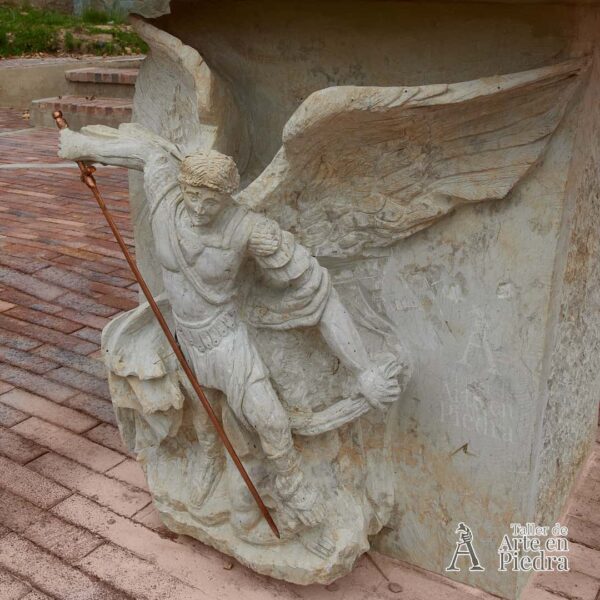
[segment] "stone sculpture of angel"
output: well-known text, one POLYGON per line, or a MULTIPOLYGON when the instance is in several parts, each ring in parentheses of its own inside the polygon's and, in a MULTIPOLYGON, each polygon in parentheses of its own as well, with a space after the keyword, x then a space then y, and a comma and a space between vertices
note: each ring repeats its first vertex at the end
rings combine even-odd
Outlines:
POLYGON ((169 528, 205 541, 261 572, 300 583, 329 582, 347 571, 390 517, 394 502, 386 423, 391 405, 399 399, 410 381, 411 361, 398 334, 383 326, 370 326, 350 311, 332 283, 327 264, 343 264, 351 276, 357 258, 377 252, 437 222, 463 204, 504 198, 540 157, 562 117, 583 64, 573 61, 552 67, 463 83, 406 87, 332 87, 314 93, 301 104, 284 127, 282 147, 261 175, 239 192, 240 177, 234 159, 218 151, 194 129, 201 117, 194 108, 179 117, 190 119, 190 134, 160 130, 161 135, 134 123, 116 129, 94 127, 62 132, 60 155, 66 158, 123 166, 143 172, 147 216, 165 290, 158 302, 222 421, 227 432, 284 534, 279 542, 271 534, 183 377, 146 304, 115 318, 103 332, 103 349, 121 433, 144 467, 157 509, 169 528))

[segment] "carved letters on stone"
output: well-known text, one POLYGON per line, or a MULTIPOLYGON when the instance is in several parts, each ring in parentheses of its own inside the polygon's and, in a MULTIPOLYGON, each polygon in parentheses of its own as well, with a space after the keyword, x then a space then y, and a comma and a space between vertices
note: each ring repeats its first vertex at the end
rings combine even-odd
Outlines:
MULTIPOLYGON (((576 60, 537 70, 460 83, 409 87, 332 87, 314 93, 302 103, 284 127, 282 147, 262 174, 239 192, 236 163, 222 152, 228 143, 216 117, 209 123, 210 101, 200 102, 198 69, 208 69, 194 50, 140 22, 137 27, 179 82, 164 101, 173 108, 157 133, 133 123, 118 128, 92 127, 62 133, 60 156, 143 170, 147 207, 142 216, 148 222, 165 289, 158 302, 237 449, 284 535, 280 542, 268 530, 179 369, 146 303, 114 319, 103 332, 103 351, 108 368, 111 392, 121 433, 145 469, 154 502, 167 526, 211 544, 259 572, 299 583, 327 583, 349 571, 358 556, 369 549, 369 538, 387 524, 394 502, 387 421, 390 405, 399 400, 409 381, 412 361, 402 346, 402 331, 396 331, 377 305, 377 262, 387 247, 435 223, 463 204, 503 199, 540 159, 567 107, 585 63, 576 60), (361 278, 366 267, 373 286, 355 285, 356 297, 339 297, 336 284, 361 278)), ((239 165, 244 150, 243 131, 230 145, 239 165)))

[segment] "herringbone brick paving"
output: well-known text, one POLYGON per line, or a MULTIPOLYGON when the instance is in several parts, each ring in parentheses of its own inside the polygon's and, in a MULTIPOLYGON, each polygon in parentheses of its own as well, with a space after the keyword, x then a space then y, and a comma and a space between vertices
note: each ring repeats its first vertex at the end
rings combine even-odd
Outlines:
MULTIPOLYGON (((57 133, 50 129, 29 129, 18 111, 0 111, 0 600, 53 598, 78 600, 235 598, 256 599, 364 600, 368 599, 459 600, 493 597, 377 555, 380 571, 365 557, 352 574, 330 586, 297 587, 257 576, 226 557, 192 539, 170 533, 157 521, 140 467, 122 446, 112 411, 104 369, 98 357, 100 331, 112 316, 137 304, 137 291, 133 280, 87 189, 78 181, 76 168, 64 168, 56 156, 57 133), (404 589, 394 593, 383 574, 404 589), (41 168, 40 164, 53 164, 56 168, 41 168)), ((600 583, 600 454, 598 445, 571 503, 568 523, 572 542, 570 574, 538 576, 524 595, 525 600, 596 599, 600 583)), ((132 237, 127 201, 127 177, 124 170, 101 168, 97 177, 110 208, 130 244, 132 237)))

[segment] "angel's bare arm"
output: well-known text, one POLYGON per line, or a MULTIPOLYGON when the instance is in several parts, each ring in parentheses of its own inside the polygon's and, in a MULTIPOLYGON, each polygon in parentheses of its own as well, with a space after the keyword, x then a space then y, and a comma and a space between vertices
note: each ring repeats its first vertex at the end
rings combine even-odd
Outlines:
POLYGON ((397 400, 402 391, 397 378, 400 372, 400 366, 397 361, 391 360, 382 365, 374 365, 370 359, 361 337, 350 315, 342 303, 335 289, 332 290, 319 323, 320 331, 329 347, 342 363, 353 371, 357 377, 360 390, 373 406, 383 408, 386 404, 397 400))
MULTIPOLYGON (((306 249, 295 241, 292 233, 281 230, 276 221, 263 217, 259 217, 253 228, 249 243, 249 250, 262 267, 269 270, 273 279, 298 290, 314 288, 314 269, 322 269, 306 249)), ((319 323, 321 332, 326 342, 343 364, 355 373, 361 372, 370 366, 368 354, 351 317, 341 302, 336 291, 332 289, 329 295, 319 323)))
POLYGON ((61 130, 59 156, 63 158, 123 167, 144 172, 144 184, 147 200, 154 206, 160 199, 169 183, 177 183, 177 161, 171 152, 175 150, 171 144, 139 126, 132 124, 119 129, 97 126, 85 128, 80 133, 67 129, 61 130))
POLYGON ((369 357, 363 342, 350 315, 342 303, 335 289, 332 289, 319 324, 320 331, 327 344, 345 366, 358 374, 370 367, 369 357))
MULTIPOLYGON (((360 390, 373 406, 380 407, 397 399, 401 391, 397 378, 399 366, 388 361, 383 365, 373 365, 363 341, 350 315, 342 303, 335 289, 331 288, 328 294, 318 322, 318 326, 325 341, 335 356, 357 377, 360 390)), ((316 295, 314 284, 322 278, 315 272, 324 270, 304 247, 297 243, 291 233, 282 231, 275 221, 262 217, 257 220, 249 242, 249 250, 261 266, 270 271, 271 278, 279 283, 297 289, 301 297, 310 298, 312 294, 316 295)))
POLYGON ((69 129, 61 130, 59 155, 61 158, 124 167, 143 172, 144 166, 149 159, 153 149, 146 140, 138 140, 123 136, 119 136, 116 129, 114 137, 98 136, 87 133, 79 133, 69 129))

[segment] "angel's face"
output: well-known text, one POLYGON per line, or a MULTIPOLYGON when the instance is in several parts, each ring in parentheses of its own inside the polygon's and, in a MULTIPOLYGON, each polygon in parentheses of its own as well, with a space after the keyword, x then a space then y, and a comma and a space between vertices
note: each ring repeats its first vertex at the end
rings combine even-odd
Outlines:
POLYGON ((209 225, 226 206, 230 201, 230 196, 213 189, 205 187, 199 187, 183 184, 182 188, 184 204, 194 226, 204 226, 209 225))

